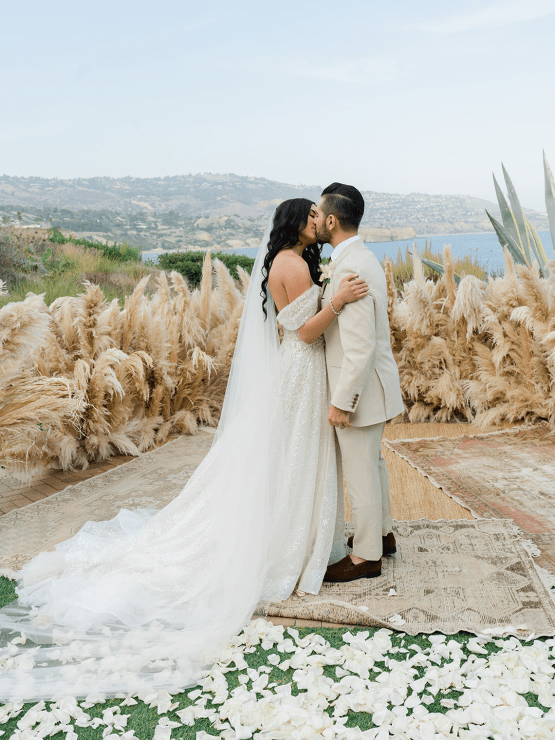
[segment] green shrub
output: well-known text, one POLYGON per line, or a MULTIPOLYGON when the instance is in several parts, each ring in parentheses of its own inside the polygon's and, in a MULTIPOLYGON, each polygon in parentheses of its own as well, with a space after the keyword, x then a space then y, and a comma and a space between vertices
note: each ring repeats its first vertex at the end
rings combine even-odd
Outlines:
POLYGON ((72 260, 67 258, 57 258, 53 252, 51 247, 48 247, 42 255, 41 260, 44 267, 50 274, 60 274, 66 272, 72 268, 74 264, 72 260))
POLYGON ((47 269, 41 258, 45 248, 46 240, 44 233, 21 230, 11 226, 0 229, 0 278, 6 281, 11 285, 19 279, 29 275, 45 274, 47 269))
POLYGON ((141 261, 141 251, 139 248, 131 247, 124 241, 121 245, 114 244, 113 246, 105 245, 101 247, 104 256, 115 261, 125 262, 130 261, 141 261))
POLYGON ((56 244, 64 244, 71 243, 89 249, 95 249, 102 252, 103 256, 107 257, 112 260, 121 262, 134 261, 141 261, 141 250, 135 247, 131 247, 125 242, 119 245, 117 243, 112 246, 95 242, 82 238, 70 237, 66 237, 57 229, 51 229, 49 232, 49 241, 56 244))
POLYGON ((0 235, 0 278, 10 283, 18 276, 18 274, 25 271, 26 261, 25 256, 10 237, 7 233, 0 235))
MULTIPOLYGON (((169 253, 161 255, 158 262, 158 267, 167 271, 176 271, 185 277, 193 287, 198 287, 201 281, 203 260, 205 256, 205 252, 186 252, 182 253, 169 253)), ((238 279, 237 266, 242 267, 245 271, 250 273, 254 264, 254 259, 243 255, 229 254, 222 252, 214 252, 211 257, 217 259, 225 264, 234 279, 238 279)))

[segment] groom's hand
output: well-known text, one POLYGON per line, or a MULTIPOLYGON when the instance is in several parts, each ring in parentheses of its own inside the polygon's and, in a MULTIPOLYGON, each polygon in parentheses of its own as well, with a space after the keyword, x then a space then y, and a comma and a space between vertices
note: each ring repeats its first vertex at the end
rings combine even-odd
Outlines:
POLYGON ((330 405, 328 416, 328 420, 331 425, 340 429, 350 428, 352 425, 350 412, 344 411, 339 409, 332 405, 330 405))

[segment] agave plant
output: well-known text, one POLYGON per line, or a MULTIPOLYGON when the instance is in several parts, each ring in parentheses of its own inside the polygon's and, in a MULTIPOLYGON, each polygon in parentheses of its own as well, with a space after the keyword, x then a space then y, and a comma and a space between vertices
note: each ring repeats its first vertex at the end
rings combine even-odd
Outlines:
MULTIPOLYGON (((441 274, 445 274, 445 269, 443 265, 427 258, 421 257, 421 262, 431 269, 441 274)), ((461 276, 455 273, 454 272, 453 277, 456 284, 458 286, 461 280, 461 276)))
MULTIPOLYGON (((440 263, 430 259, 427 255, 430 250, 426 239, 424 257, 420 256, 415 242, 414 247, 416 249, 417 255, 421 263, 425 265, 429 268, 442 275, 446 274, 445 273, 445 266, 440 263)), ((461 280, 461 276, 456 273, 453 273, 453 277, 457 286, 461 280)), ((449 260, 451 260, 451 254, 449 249, 449 260)), ((444 259, 446 255, 444 247, 444 259)), ((430 248, 431 246, 431 240, 430 242, 430 248)))
POLYGON ((545 199, 549 225, 553 245, 555 246, 555 182, 544 152, 543 155, 545 182, 545 199))
MULTIPOLYGON (((548 259, 545 249, 536 230, 525 216, 512 181, 504 166, 502 165, 504 177, 508 193, 509 203, 505 197, 494 175, 493 179, 503 224, 498 221, 486 210, 487 215, 491 222, 502 246, 507 248, 515 263, 532 267, 533 260, 537 260, 541 273, 545 277, 549 277, 548 259)), ((552 238, 555 238, 555 187, 552 175, 544 152, 545 189, 546 205, 552 238)))

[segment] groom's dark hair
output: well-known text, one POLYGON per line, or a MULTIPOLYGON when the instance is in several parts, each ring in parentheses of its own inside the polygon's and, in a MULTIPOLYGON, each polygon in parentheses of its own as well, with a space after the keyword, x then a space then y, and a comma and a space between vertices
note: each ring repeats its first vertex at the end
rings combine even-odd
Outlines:
POLYGON ((323 209, 326 217, 331 214, 335 216, 344 230, 357 230, 364 214, 364 198, 358 189, 352 186, 334 182, 322 191, 323 205, 323 209))

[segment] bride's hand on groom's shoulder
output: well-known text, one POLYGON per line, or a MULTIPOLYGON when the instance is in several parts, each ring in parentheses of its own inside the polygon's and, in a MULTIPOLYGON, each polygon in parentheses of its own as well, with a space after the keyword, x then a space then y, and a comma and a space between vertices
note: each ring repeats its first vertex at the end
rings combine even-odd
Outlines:
POLYGON ((367 295, 369 291, 368 285, 358 274, 352 273, 342 279, 338 290, 334 297, 334 305, 336 301, 341 304, 340 307, 341 309, 345 304, 354 302, 359 300, 367 295))

